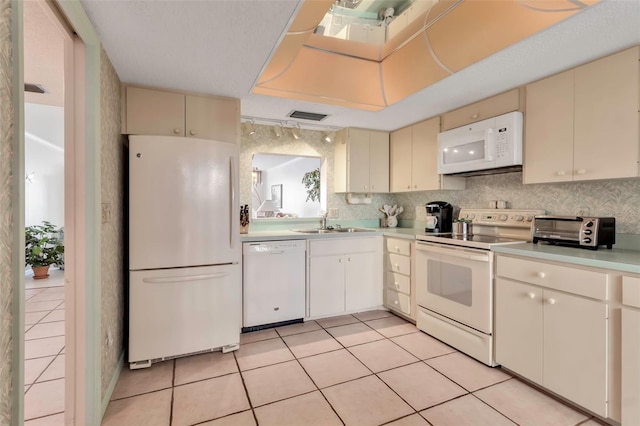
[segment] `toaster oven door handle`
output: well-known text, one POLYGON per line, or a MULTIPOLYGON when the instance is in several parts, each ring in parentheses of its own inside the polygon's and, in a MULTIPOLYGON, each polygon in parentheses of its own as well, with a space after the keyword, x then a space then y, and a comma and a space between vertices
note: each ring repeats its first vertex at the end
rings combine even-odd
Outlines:
POLYGON ((535 220, 551 220, 560 221, 577 222, 581 222, 585 219, 582 217, 577 217, 579 216, 574 217, 560 216, 552 216, 546 215, 544 216, 537 216, 536 215, 535 220))

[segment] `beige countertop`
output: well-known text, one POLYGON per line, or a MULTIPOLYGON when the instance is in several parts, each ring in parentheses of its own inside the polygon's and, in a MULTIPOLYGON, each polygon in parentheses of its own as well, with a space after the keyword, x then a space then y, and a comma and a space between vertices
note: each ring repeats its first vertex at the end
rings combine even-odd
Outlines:
POLYGON ((367 228, 369 232, 337 232, 316 234, 299 232, 291 230, 279 230, 250 232, 246 234, 241 234, 241 242, 277 241, 288 240, 305 240, 335 238, 346 238, 363 237, 379 235, 413 240, 417 234, 421 233, 421 229, 407 228, 367 228))

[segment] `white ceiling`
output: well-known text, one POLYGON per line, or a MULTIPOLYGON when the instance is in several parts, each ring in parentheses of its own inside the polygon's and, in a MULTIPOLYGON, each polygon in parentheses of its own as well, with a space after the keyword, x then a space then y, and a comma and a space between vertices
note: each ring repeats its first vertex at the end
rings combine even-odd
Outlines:
POLYGON ((499 52, 379 112, 370 112, 335 106, 251 94, 252 87, 301 3, 297 0, 225 0, 191 1, 175 0, 161 1, 139 0, 114 1, 106 0, 81 0, 122 82, 132 83, 241 98, 242 102, 242 115, 283 121, 291 110, 296 109, 332 115, 321 124, 340 127, 360 127, 383 130, 393 130, 608 54, 640 43, 640 0, 605 0, 544 31, 499 52))

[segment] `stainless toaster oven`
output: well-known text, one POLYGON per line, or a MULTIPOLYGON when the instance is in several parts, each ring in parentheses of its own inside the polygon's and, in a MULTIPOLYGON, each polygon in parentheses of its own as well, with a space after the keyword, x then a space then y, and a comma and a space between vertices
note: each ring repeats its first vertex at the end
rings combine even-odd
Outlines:
POLYGON ((611 217, 590 217, 568 216, 556 216, 544 215, 542 216, 535 216, 532 228, 532 239, 534 244, 540 241, 545 241, 556 244, 587 248, 595 250, 600 246, 604 245, 610 250, 615 242, 615 218, 611 217))

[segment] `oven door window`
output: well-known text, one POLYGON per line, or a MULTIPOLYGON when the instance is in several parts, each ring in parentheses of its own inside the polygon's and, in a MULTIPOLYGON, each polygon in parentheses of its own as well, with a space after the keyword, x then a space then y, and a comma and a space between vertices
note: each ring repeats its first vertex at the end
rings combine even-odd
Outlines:
POLYGON ((472 270, 469 266, 465 266, 429 259, 427 267, 428 275, 427 283, 428 289, 428 293, 442 297, 456 303, 471 307, 472 305, 472 283, 473 275, 472 270))

